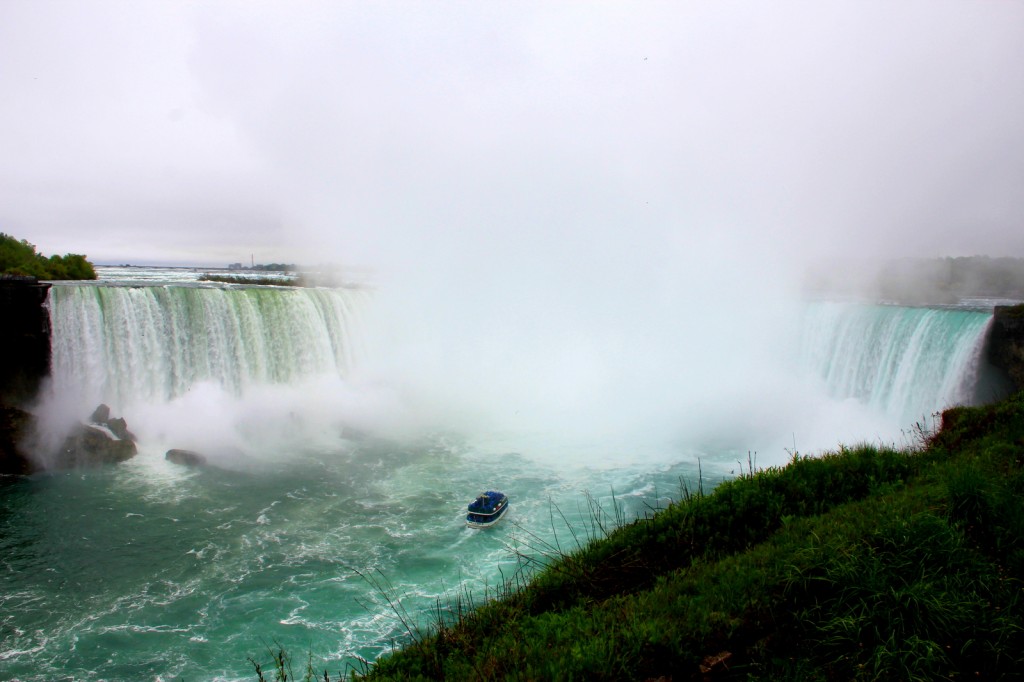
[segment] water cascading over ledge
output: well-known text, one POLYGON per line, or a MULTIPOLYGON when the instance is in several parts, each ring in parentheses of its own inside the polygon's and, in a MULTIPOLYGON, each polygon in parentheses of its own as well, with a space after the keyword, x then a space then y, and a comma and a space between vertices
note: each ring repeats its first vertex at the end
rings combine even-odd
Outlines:
POLYGON ((987 311, 904 307, 897 306, 817 302, 808 305, 804 317, 799 360, 811 373, 822 379, 833 398, 857 400, 910 424, 948 406, 978 402, 985 378, 984 342, 993 315, 987 311))
POLYGON ((91 403, 103 402, 122 407, 136 401, 158 402, 173 400, 199 382, 212 382, 237 395, 253 384, 284 383, 322 374, 345 376, 358 354, 360 312, 367 292, 359 289, 235 288, 189 286, 154 286, 56 285, 51 292, 50 302, 53 337, 52 378, 56 392, 69 392, 91 403))
MULTIPOLYGON (((227 393, 243 397, 251 386, 297 384, 308 378, 323 376, 345 377, 360 354, 361 316, 371 292, 358 289, 227 288, 183 285, 147 286, 75 285, 56 284, 51 295, 53 338, 53 388, 86 414, 103 401, 118 413, 134 416, 133 405, 167 403, 185 395, 198 383, 214 384, 227 393)), ((807 305, 792 340, 800 347, 794 365, 817 379, 832 399, 857 400, 907 426, 951 404, 978 402, 979 373, 983 368, 985 335, 992 316, 988 311, 915 308, 818 302, 807 305)))

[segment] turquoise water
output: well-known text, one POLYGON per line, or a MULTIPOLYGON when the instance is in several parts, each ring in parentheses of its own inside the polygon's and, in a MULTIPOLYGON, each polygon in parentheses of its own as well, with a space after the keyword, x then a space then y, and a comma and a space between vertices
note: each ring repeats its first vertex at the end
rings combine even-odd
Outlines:
POLYGON ((751 451, 759 466, 787 460, 793 430, 809 417, 831 438, 838 424, 868 438, 968 396, 988 313, 817 303, 803 308, 790 354, 776 358, 750 386, 767 392, 737 395, 724 417, 701 403, 700 389, 672 376, 623 400, 635 410, 674 389, 696 393, 679 414, 689 424, 720 424, 709 439, 682 432, 609 434, 619 426, 612 411, 595 421, 590 441, 579 442, 551 429, 512 433, 444 428, 410 419, 432 413, 388 383, 361 375, 364 315, 374 302, 370 291, 197 286, 187 271, 133 273, 131 285, 55 285, 50 303, 54 329, 54 377, 39 411, 46 428, 87 417, 99 401, 108 402, 138 436, 140 455, 119 466, 0 480, 0 680, 255 680, 249 656, 269 664, 269 650, 283 645, 301 666, 307 654, 336 675, 361 659, 372 660, 408 638, 408 625, 428 626, 439 603, 466 591, 482 601, 518 569, 517 551, 538 556, 568 549, 593 526, 593 503, 601 505, 606 523, 649 513, 680 495, 681 481, 694 488, 700 466, 706 488, 739 472, 751 451), (495 529, 471 530, 464 525, 465 504, 488 487, 510 495, 510 513, 495 529), (164 452, 172 446, 202 450, 213 465, 190 469, 166 462, 164 452))
POLYGON ((686 466, 650 473, 578 471, 569 478, 512 454, 483 458, 452 443, 434 442, 411 447, 382 443, 354 445, 348 452, 286 453, 278 463, 252 466, 249 470, 186 469, 163 461, 159 453, 144 452, 126 465, 7 481, 0 489, 0 678, 24 680, 220 680, 253 679, 249 656, 268 662, 267 648, 281 645, 301 659, 310 652, 335 674, 358 657, 371 660, 408 635, 400 619, 366 576, 389 583, 413 622, 426 625, 437 600, 464 589, 480 599, 517 569, 512 547, 541 550, 539 542, 573 544, 561 515, 581 529, 589 528, 590 510, 582 490, 590 489, 613 519, 615 506, 634 516, 676 494, 686 466), (509 516, 496 528, 478 531, 465 528, 463 508, 484 487, 499 486, 513 499, 509 516))

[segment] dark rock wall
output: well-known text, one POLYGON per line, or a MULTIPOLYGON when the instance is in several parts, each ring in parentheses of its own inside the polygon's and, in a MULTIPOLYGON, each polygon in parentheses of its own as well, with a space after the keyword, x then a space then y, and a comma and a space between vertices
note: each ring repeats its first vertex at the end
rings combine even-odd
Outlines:
POLYGON ((997 306, 994 310, 994 314, 987 341, 987 357, 990 363, 1004 374, 1012 384, 1012 391, 1024 391, 1024 304, 1015 306, 997 306))
POLYGON ((0 365, 0 405, 19 406, 26 404, 34 398, 42 381, 50 372, 51 345, 49 313, 45 304, 51 284, 38 282, 33 278, 0 278, 0 365))
POLYGON ((34 420, 31 414, 17 408, 0 405, 0 476, 7 474, 19 475, 32 473, 38 468, 27 455, 22 446, 23 441, 32 433, 34 427, 34 420))
POLYGON ((49 375, 51 355, 51 332, 47 300, 50 284, 40 283, 33 278, 2 276, 0 280, 0 474, 27 474, 39 469, 38 460, 48 461, 47 468, 64 469, 120 462, 130 458, 137 453, 135 440, 123 418, 110 418, 110 408, 103 404, 94 412, 91 425, 79 423, 67 436, 59 451, 50 456, 30 457, 25 444, 30 443, 36 427, 35 417, 25 410, 35 398, 42 382, 49 375))

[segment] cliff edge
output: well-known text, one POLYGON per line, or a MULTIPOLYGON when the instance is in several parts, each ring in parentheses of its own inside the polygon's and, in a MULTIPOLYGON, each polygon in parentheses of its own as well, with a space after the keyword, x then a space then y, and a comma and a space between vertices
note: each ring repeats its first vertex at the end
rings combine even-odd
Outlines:
POLYGON ((1013 384, 1013 391, 1024 391, 1024 304, 1012 306, 996 306, 987 341, 987 355, 990 363, 1005 374, 1013 384))
POLYGON ((0 279, 0 317, 3 321, 0 331, 0 405, 23 406, 34 398, 44 377, 48 376, 50 369, 51 338, 49 314, 46 303, 51 284, 39 281, 34 277, 2 275, 0 279))

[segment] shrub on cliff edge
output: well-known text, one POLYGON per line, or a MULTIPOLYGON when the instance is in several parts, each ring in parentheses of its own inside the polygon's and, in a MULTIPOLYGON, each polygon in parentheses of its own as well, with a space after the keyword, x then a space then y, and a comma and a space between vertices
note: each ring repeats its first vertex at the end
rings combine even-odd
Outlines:
POLYGON ((35 246, 25 240, 19 240, 4 233, 0 233, 0 274, 33 276, 45 280, 92 280, 97 278, 93 266, 84 255, 74 254, 46 257, 36 252, 35 246))

